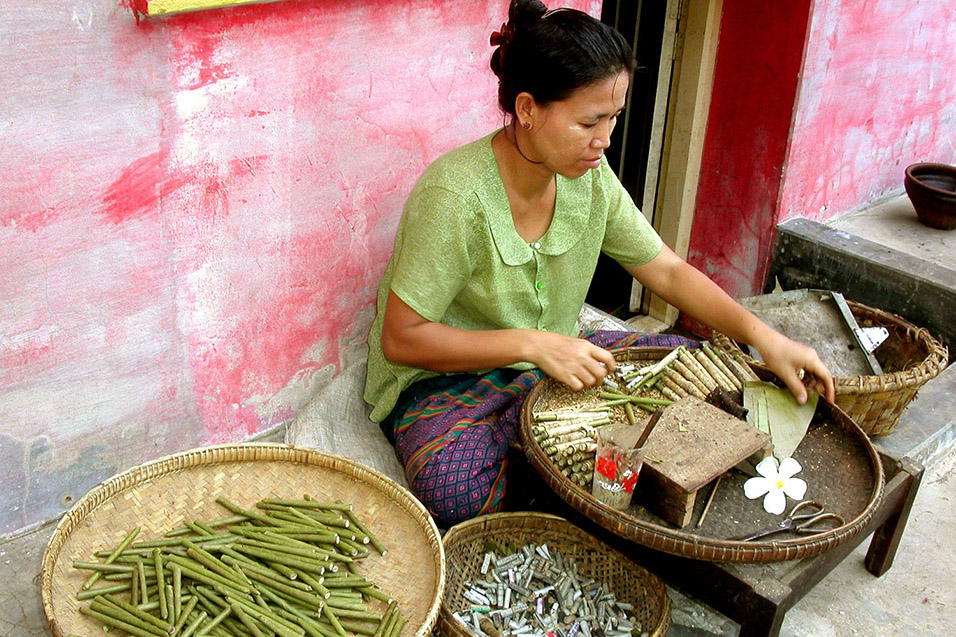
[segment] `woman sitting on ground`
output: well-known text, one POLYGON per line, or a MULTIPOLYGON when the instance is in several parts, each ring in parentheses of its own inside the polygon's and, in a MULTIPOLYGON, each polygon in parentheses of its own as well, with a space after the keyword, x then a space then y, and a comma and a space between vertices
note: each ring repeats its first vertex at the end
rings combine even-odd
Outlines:
POLYGON ((408 199, 378 296, 378 313, 369 335, 370 354, 365 398, 405 467, 409 485, 443 527, 500 508, 505 490, 508 446, 516 439, 520 406, 527 393, 545 374, 575 390, 597 386, 616 364, 606 348, 638 345, 675 346, 689 341, 669 335, 640 336, 625 332, 580 333, 577 320, 601 251, 617 261, 645 287, 690 316, 758 350, 765 361, 803 403, 808 392, 798 376, 801 369, 813 376, 827 399, 833 401, 833 379, 814 351, 770 329, 665 245, 639 211, 603 157, 612 131, 622 110, 635 63, 624 37, 582 11, 563 9, 548 11, 538 0, 512 0, 507 24, 493 34, 491 67, 499 79, 499 102, 508 122, 502 129, 440 157, 425 171, 408 199))

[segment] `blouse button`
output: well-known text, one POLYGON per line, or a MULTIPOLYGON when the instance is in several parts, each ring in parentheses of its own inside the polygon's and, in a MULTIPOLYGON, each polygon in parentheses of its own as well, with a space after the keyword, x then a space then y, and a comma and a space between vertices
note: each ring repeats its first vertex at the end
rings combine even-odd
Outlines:
POLYGON ((542 281, 541 283, 540 281, 536 283, 536 288, 537 290, 541 290, 543 286, 542 281))
POLYGON ((540 250, 541 248, 541 243, 539 242, 534 242, 532 245, 532 247, 536 250, 540 250))

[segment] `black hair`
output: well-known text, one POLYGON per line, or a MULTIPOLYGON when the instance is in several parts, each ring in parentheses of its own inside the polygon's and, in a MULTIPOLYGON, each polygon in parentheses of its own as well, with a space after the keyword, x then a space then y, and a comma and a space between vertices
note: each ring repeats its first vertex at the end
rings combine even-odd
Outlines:
POLYGON ((633 73, 636 63, 627 41, 619 32, 582 11, 571 9, 548 10, 540 0, 512 0, 509 9, 509 19, 500 32, 493 33, 491 43, 498 45, 491 58, 490 66, 499 79, 498 102, 504 112, 514 116, 516 96, 522 92, 529 92, 540 105, 568 98, 577 89, 591 85, 622 72, 633 73))

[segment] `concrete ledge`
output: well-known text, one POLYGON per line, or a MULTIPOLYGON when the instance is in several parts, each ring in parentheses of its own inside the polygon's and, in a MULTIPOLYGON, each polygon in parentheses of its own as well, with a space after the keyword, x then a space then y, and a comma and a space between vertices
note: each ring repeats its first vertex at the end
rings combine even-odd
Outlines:
POLYGON ((779 225, 768 280, 768 288, 773 287, 776 278, 785 289, 815 288, 839 291, 852 300, 899 315, 917 326, 926 328, 949 348, 951 353, 956 351, 956 322, 951 317, 956 304, 956 271, 905 253, 807 219, 794 218, 779 225))

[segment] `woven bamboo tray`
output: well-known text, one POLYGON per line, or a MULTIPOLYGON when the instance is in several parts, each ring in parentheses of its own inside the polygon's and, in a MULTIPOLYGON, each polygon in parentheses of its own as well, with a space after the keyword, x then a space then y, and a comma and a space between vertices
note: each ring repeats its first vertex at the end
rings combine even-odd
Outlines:
MULTIPOLYGON (((896 315, 849 300, 847 304, 860 327, 886 327, 890 336, 874 353, 885 373, 881 375, 868 375, 835 377, 836 404, 870 436, 887 435, 895 429, 903 412, 922 385, 942 372, 948 364, 948 350, 924 328, 919 328, 896 315)), ((743 352, 737 344, 725 335, 714 331, 712 339, 715 346, 750 364, 757 364, 755 360, 743 352)), ((814 293, 826 294, 825 290, 813 290, 814 293)))
POLYGON ((450 529, 444 537, 447 573, 445 592, 438 623, 439 634, 460 637, 472 637, 453 617, 453 612, 469 607, 471 603, 464 598, 465 582, 481 579, 480 569, 486 549, 485 541, 490 540, 518 547, 531 543, 547 543, 548 548, 576 561, 580 574, 606 582, 617 600, 633 603, 633 614, 650 637, 661 637, 666 634, 670 623, 670 601, 662 581, 621 553, 562 518, 550 514, 520 512, 491 514, 461 523, 450 529))
MULTIPOLYGON (((407 621, 403 635, 427 636, 435 626, 444 586, 444 552, 438 530, 425 508, 405 489, 382 474, 340 456, 302 448, 276 444, 243 444, 206 447, 161 458, 114 476, 86 493, 60 520, 44 553, 41 572, 43 608, 54 637, 103 635, 103 626, 78 612, 80 604, 75 597, 89 573, 71 568, 73 560, 90 561, 95 551, 115 548, 133 527, 143 527, 137 540, 153 539, 183 524, 184 520, 212 520, 229 514, 214 500, 220 495, 245 508, 251 508, 264 497, 301 498, 304 494, 351 503, 355 512, 390 551, 383 557, 374 552, 361 562, 361 570, 378 588, 395 599, 407 621)), ((369 608, 382 613, 384 605, 373 599, 369 608)))
MULTIPOLYGON (((531 430, 533 412, 587 399, 589 390, 573 393, 555 381, 545 378, 532 389, 523 407, 520 428, 521 442, 528 459, 549 486, 569 505, 613 533, 647 547, 669 553, 708 561, 754 563, 781 561, 810 557, 835 547, 860 532, 872 517, 882 499, 884 481, 880 458, 864 432, 840 410, 821 400, 807 435, 793 455, 801 464, 804 470, 798 475, 809 483, 807 497, 824 502, 828 509, 841 515, 848 522, 834 529, 810 537, 783 533, 771 536, 762 541, 742 542, 727 539, 775 525, 782 518, 765 513, 759 500, 747 500, 743 494, 743 484, 749 476, 735 470, 728 472, 722 480, 703 524, 697 526, 711 487, 704 487, 690 522, 684 529, 678 529, 635 503, 626 512, 612 509, 569 480, 551 460, 535 440, 531 430)), ((671 349, 634 347, 614 350, 618 361, 656 361, 664 357, 671 349)), ((774 377, 765 367, 753 366, 757 373, 768 381, 774 377)), ((613 413, 613 420, 625 422, 623 414, 613 413)))

